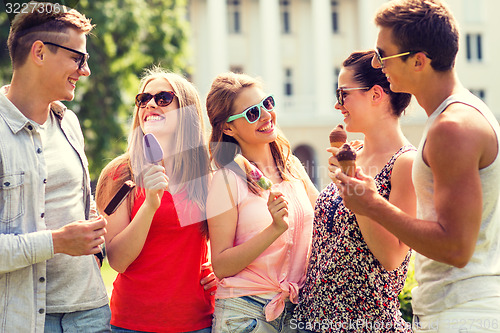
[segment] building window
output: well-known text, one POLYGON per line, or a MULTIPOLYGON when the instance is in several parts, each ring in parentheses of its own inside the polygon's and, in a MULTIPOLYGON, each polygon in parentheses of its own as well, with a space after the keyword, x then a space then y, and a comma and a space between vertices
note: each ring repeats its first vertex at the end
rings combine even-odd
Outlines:
POLYGON ((230 71, 234 73, 238 73, 240 74, 244 72, 243 70, 243 66, 235 65, 231 65, 230 67, 230 71))
POLYGON ((237 34, 241 33, 241 4, 239 0, 228 0, 227 2, 228 18, 228 23, 229 33, 237 34))
POLYGON ((485 101, 485 93, 484 89, 470 89, 471 93, 472 93, 484 101, 485 101))
POLYGON ((285 78, 284 82, 285 82, 284 88, 284 92, 286 96, 290 96, 293 95, 293 91, 292 74, 292 69, 290 68, 286 68, 285 71, 285 78))
POLYGON ((282 28, 282 32, 283 34, 287 34, 291 33, 290 20, 290 1, 286 0, 281 0, 280 3, 281 20, 282 28))
POLYGON ((338 77, 340 73, 340 68, 336 67, 335 69, 334 67, 334 79, 333 81, 335 82, 334 87, 333 96, 336 96, 336 91, 338 88, 338 77))
POLYGON ((294 149, 293 154, 300 160, 304 167, 308 175, 311 180, 315 185, 319 185, 318 183, 318 179, 316 171, 315 162, 315 154, 313 148, 307 145, 300 145, 294 149))
POLYGON ((339 29, 338 20, 339 16, 338 11, 338 1, 333 0, 332 2, 331 0, 331 14, 332 32, 335 34, 339 33, 339 29))
POLYGON ((474 34, 470 34, 470 33, 466 35, 466 51, 467 61, 471 62, 474 61, 482 61, 482 36, 480 33, 474 34))

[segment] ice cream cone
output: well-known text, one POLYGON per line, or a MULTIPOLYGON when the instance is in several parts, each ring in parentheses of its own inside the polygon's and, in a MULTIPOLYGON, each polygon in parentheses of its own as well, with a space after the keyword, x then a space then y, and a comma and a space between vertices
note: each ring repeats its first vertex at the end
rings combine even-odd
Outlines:
POLYGON ((336 141, 334 142, 330 142, 331 147, 340 148, 345 142, 336 141))
POLYGON ((344 143, 346 143, 347 138, 347 134, 342 124, 339 124, 332 130, 329 136, 331 148, 332 147, 340 148, 344 143))
POLYGON ((351 177, 354 177, 356 172, 356 161, 354 160, 342 160, 344 161, 339 161, 340 167, 343 173, 351 177))
POLYGON ((336 156, 340 166, 343 173, 351 177, 354 177, 356 170, 356 159, 357 155, 354 149, 350 145, 346 143, 340 149, 336 156))

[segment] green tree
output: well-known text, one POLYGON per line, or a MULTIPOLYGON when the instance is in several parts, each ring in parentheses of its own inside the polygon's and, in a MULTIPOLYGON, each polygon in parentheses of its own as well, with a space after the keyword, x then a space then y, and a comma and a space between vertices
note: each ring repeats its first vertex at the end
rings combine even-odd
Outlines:
MULTIPOLYGON (((140 77, 144 68, 159 65, 169 70, 187 74, 188 21, 186 12, 187 8, 186 0, 80 0, 75 8, 91 19, 95 27, 87 43, 87 49, 90 55, 89 64, 92 74, 78 82, 74 101, 64 103, 78 114, 86 140, 86 150, 90 166, 91 178, 95 180, 106 163, 124 151, 126 144, 126 130, 133 111, 134 96, 137 92, 140 77)), ((0 12, 0 39, 1 45, 0 78, 3 84, 9 82, 11 73, 9 57, 6 49, 9 21, 5 11, 0 12)))
POLYGON ((10 22, 5 10, 4 3, 0 1, 0 43, 1 41, 0 50, 0 84, 2 85, 6 82, 10 81, 11 73, 12 75, 11 64, 10 59, 7 47, 7 40, 9 32, 10 22))
POLYGON ((412 297, 411 293, 412 289, 418 285, 414 276, 415 270, 414 271, 415 256, 415 252, 413 252, 408 269, 408 272, 404 287, 400 293, 398 297, 400 302, 400 310, 402 314, 403 319, 411 324, 413 318, 412 303, 412 297))

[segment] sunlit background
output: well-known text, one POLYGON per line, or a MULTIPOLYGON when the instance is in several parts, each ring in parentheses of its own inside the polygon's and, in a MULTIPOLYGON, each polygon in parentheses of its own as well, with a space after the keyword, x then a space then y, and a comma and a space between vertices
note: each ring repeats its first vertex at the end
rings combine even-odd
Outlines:
MULTIPOLYGON (((78 82, 75 101, 67 103, 79 116, 86 139, 86 151, 89 158, 91 177, 95 180, 104 166, 113 158, 122 153, 126 146, 126 135, 133 110, 133 98, 137 92, 139 79, 143 69, 158 64, 169 70, 184 74, 196 85, 204 102, 212 80, 217 74, 227 71, 244 72, 263 79, 267 91, 275 95, 278 103, 278 123, 320 190, 330 181, 326 174, 328 135, 331 129, 343 121, 340 112, 334 109, 337 76, 342 62, 352 51, 374 48, 377 30, 373 22, 374 14, 384 0, 108 0, 73 0, 77 9, 89 17, 96 26, 88 40, 89 63, 93 75, 78 82)), ((500 0, 448 0, 450 7, 458 21, 461 34, 460 47, 456 65, 462 83, 487 103, 496 115, 500 118, 500 93, 496 80, 500 75, 500 62, 494 57, 500 52, 500 43, 497 34, 500 30, 500 20, 496 17, 500 10, 500 0)), ((4 0, 0 9, 0 79, 4 85, 10 81, 11 71, 6 44, 9 28, 8 19, 4 0)), ((401 121, 404 133, 414 145, 418 144, 426 115, 414 102, 401 121)), ((350 139, 360 138, 354 134, 350 134, 350 139)), ((210 131, 207 120, 207 136, 210 131)))
MULTIPOLYGON (((291 143, 294 151, 305 165, 311 177, 321 190, 329 181, 326 172, 328 154, 325 149, 329 146, 328 135, 331 129, 343 119, 339 111, 334 109, 337 76, 343 61, 352 51, 374 48, 377 30, 374 24, 374 14, 385 0, 191 0, 189 4, 189 19, 191 26, 190 43, 192 51, 192 79, 204 97, 214 76, 223 71, 229 70, 259 76, 265 81, 268 90, 276 95, 278 106, 278 123, 291 143)), ((500 20, 496 17, 500 9, 500 0, 449 0, 448 3, 458 22, 461 35, 459 52, 456 67, 463 85, 485 101, 500 119, 500 90, 496 80, 500 74, 500 63, 493 57, 500 49, 500 40, 497 34, 500 30, 500 20)), ((405 134, 414 145, 418 145, 426 115, 414 102, 401 122, 405 134)), ((351 139, 361 137, 350 134, 351 139)))

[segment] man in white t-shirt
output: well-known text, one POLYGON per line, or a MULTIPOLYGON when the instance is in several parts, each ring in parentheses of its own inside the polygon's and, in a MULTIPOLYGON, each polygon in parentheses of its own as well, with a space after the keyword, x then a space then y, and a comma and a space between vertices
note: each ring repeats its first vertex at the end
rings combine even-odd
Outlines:
POLYGON ((354 179, 335 171, 336 178, 347 206, 358 214, 365 215, 383 226, 416 251, 415 275, 419 285, 413 292, 414 327, 416 332, 500 331, 500 220, 500 162, 499 153, 500 131, 498 122, 486 105, 463 87, 459 81, 454 67, 458 46, 458 29, 454 18, 447 6, 440 0, 396 0, 386 3, 377 13, 375 21, 378 27, 377 52, 371 64, 386 73, 392 91, 412 93, 428 116, 422 139, 414 163, 412 176, 417 196, 417 218, 412 218, 379 196, 372 179, 359 170, 354 179))

